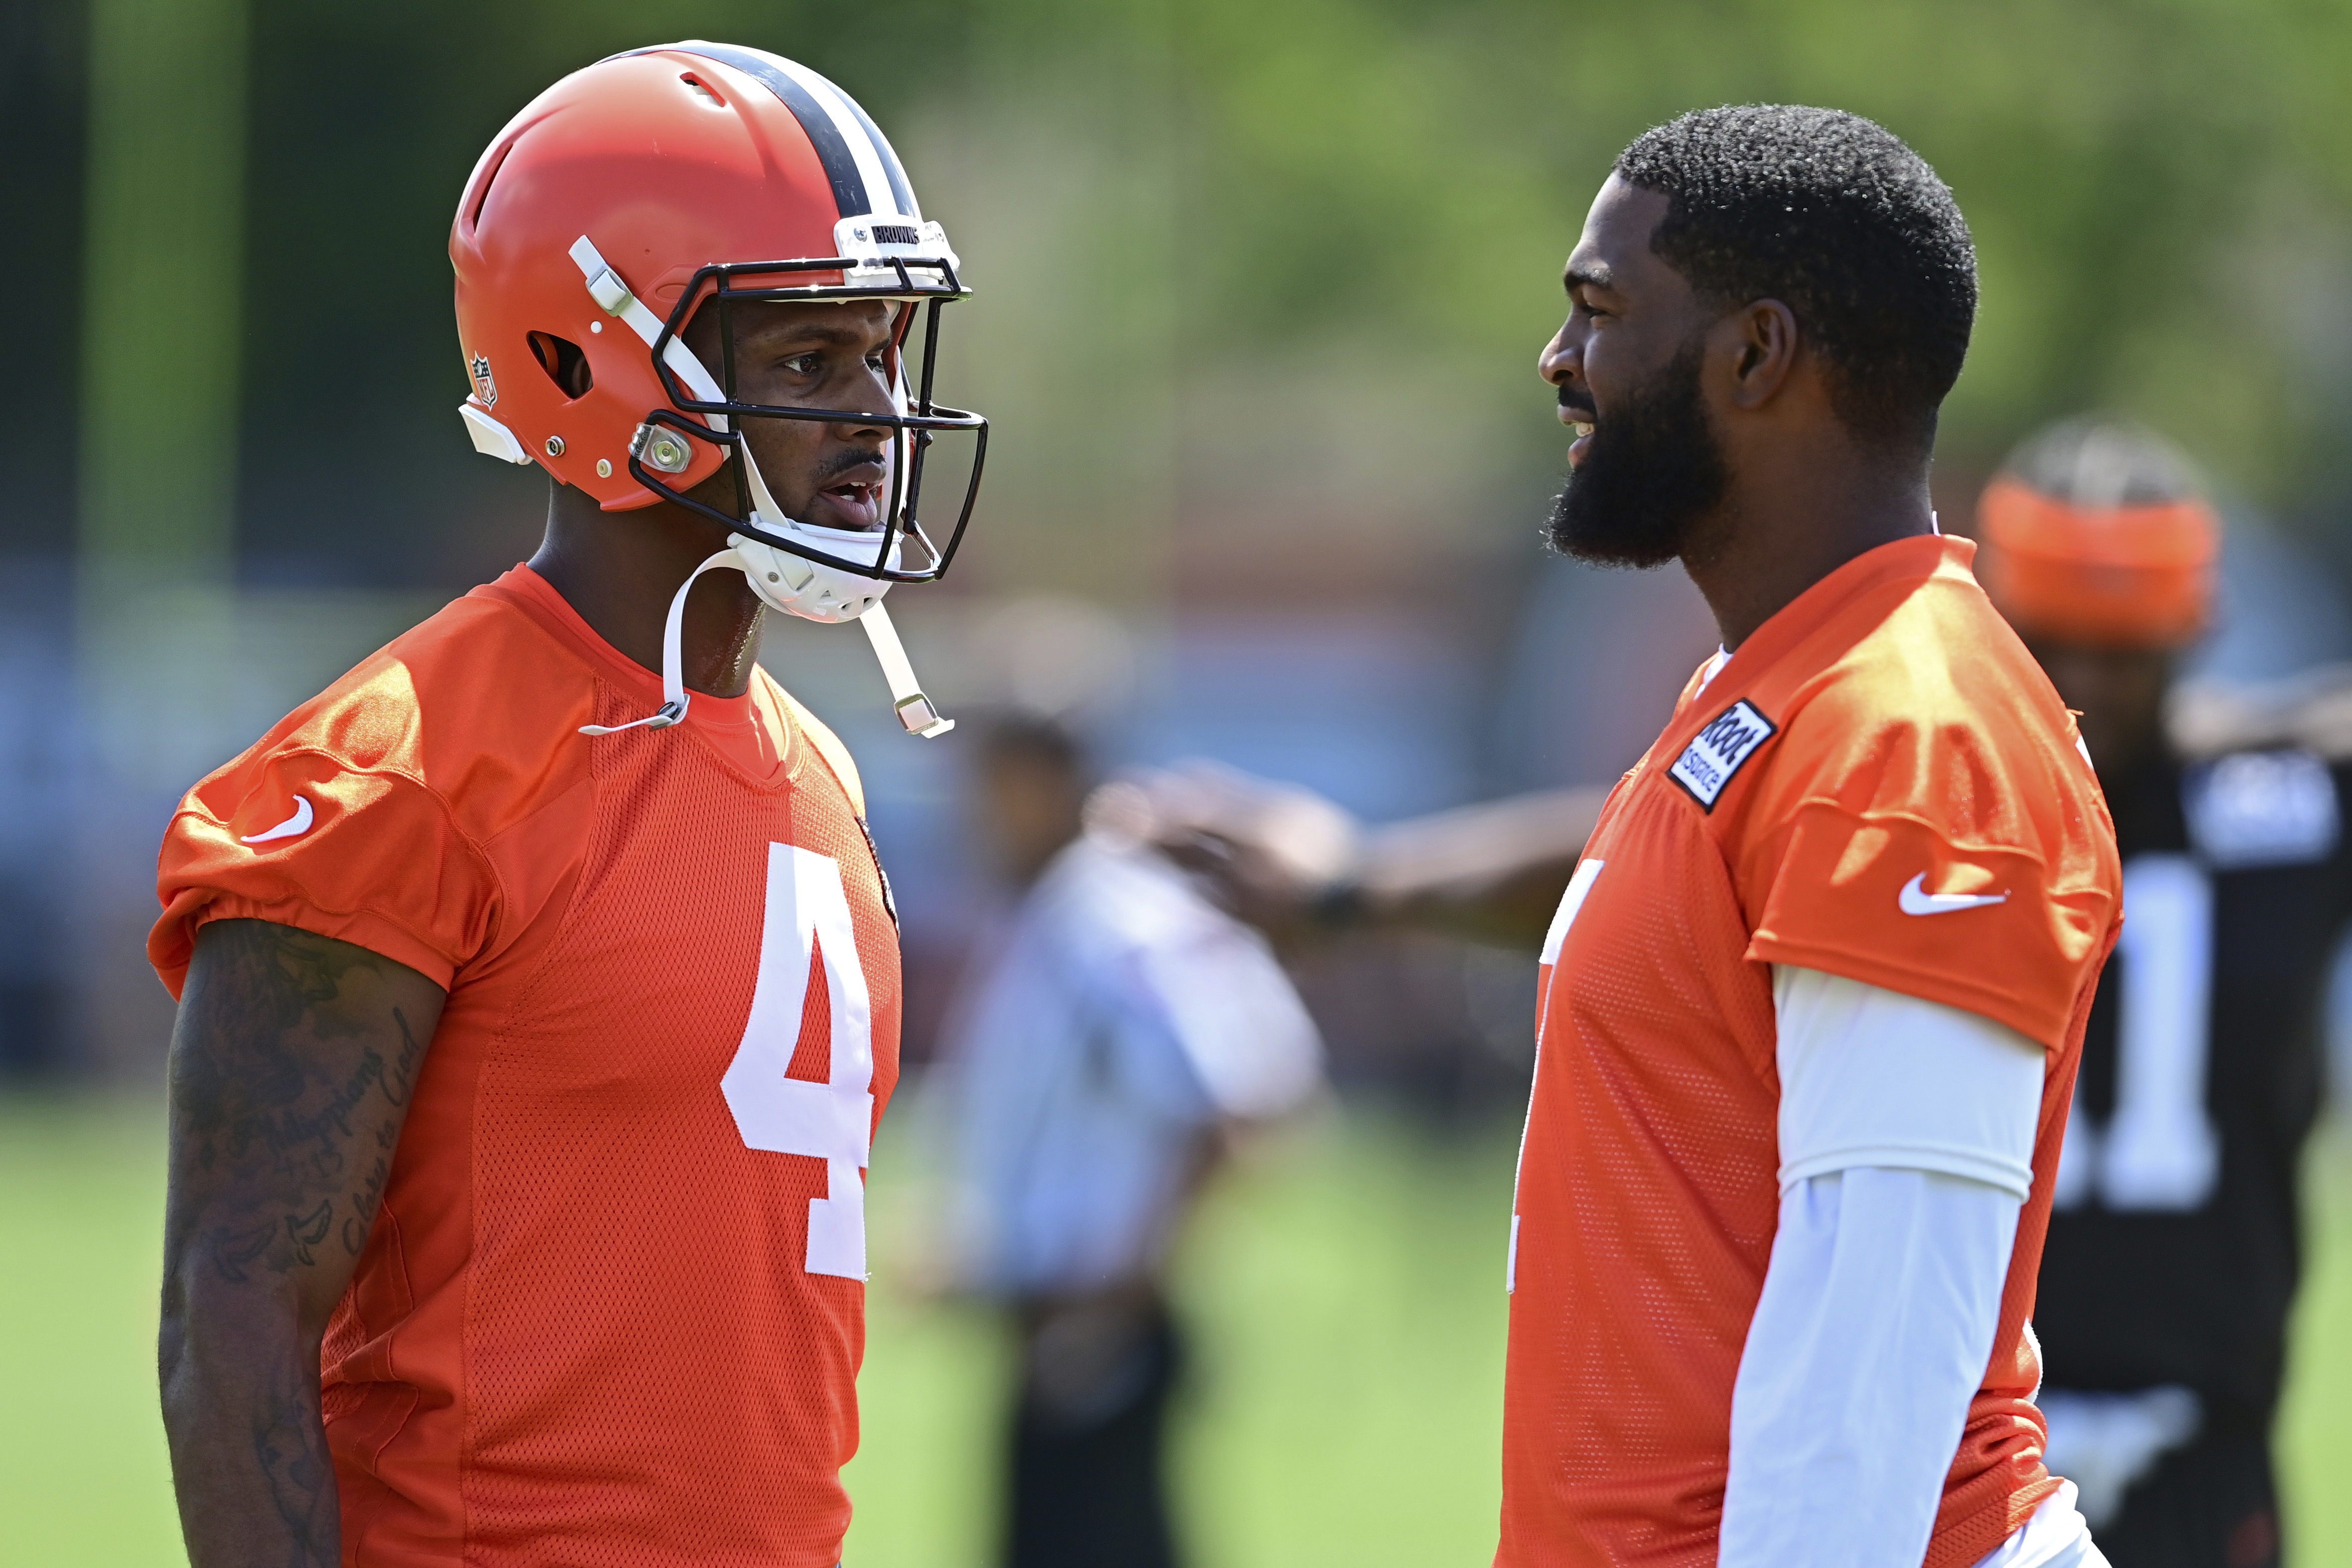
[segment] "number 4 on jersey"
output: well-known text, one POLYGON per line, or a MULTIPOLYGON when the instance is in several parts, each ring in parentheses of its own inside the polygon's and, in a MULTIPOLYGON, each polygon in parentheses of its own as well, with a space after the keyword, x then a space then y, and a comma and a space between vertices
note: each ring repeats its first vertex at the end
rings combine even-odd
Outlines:
POLYGON ((720 1085, 745 1145, 752 1149, 824 1159, 828 1175, 827 1196, 810 1200, 806 1271, 863 1280, 866 1276, 863 1170, 867 1162, 873 1116, 870 999, 837 861, 789 844, 770 845, 764 921, 754 994, 741 1041, 720 1085), (821 1084, 788 1077, 801 1031, 813 959, 822 955, 830 1012, 830 1072, 821 1084))

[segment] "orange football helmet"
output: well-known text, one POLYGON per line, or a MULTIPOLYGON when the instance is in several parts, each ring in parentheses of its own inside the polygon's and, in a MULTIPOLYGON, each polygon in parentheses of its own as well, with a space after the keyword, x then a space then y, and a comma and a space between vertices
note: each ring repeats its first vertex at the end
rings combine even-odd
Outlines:
POLYGON ((2183 458, 2152 433, 2120 421, 2096 417, 2066 420, 2037 433, 2013 454, 1979 499, 1978 574, 1990 596, 2012 623, 2025 632, 2099 646, 2174 648, 2193 640, 2208 627, 2212 610, 2221 527, 2183 458))
MULTIPOLYGON (((674 501, 728 528, 733 558, 706 564, 738 566, 772 607, 822 622, 867 617, 892 583, 936 581, 950 566, 970 519, 985 453, 986 420, 933 400, 940 310, 969 293, 941 225, 925 220, 895 151, 855 100, 814 70, 763 50, 692 40, 616 55, 568 76, 533 100, 489 144, 467 182, 450 235, 457 321, 472 391, 459 410, 478 449, 515 463, 535 462, 612 511, 674 501), (739 302, 883 300, 897 307, 887 371, 896 406, 889 416, 750 404, 736 398, 727 311, 739 302), (889 484, 879 529, 869 532, 815 527, 787 516, 776 503, 741 432, 756 417, 858 424, 889 428, 889 484), (945 432, 967 433, 976 444, 952 524, 936 537, 919 518, 927 450, 945 432), (723 363, 705 366, 679 336, 705 305, 722 312, 723 363), (735 501, 730 512, 689 494, 732 459, 735 501), (920 313, 921 354, 910 380, 907 359, 920 313)), ((895 689, 904 664, 884 614, 867 621, 895 689)), ((900 701, 901 717, 918 732, 934 732, 937 715, 900 701)))

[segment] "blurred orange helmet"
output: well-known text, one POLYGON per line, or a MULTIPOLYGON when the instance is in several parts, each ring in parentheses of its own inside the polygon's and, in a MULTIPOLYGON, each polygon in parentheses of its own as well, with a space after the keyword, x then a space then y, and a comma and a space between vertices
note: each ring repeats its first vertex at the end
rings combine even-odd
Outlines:
POLYGON ((889 583, 930 581, 945 570, 967 522, 980 472, 976 456, 951 525, 934 542, 916 518, 924 454, 938 431, 964 430, 984 444, 985 420, 932 402, 931 374, 940 307, 967 294, 942 226, 923 218, 898 158, 874 122, 845 91, 804 66, 757 49, 692 40, 616 55, 565 77, 525 107, 488 145, 466 184, 450 235, 457 322, 472 392, 460 410, 478 449, 515 463, 535 462, 613 511, 675 500, 751 541, 820 564, 839 592, 777 606, 829 619, 857 612, 889 583), (891 495, 877 534, 803 526, 776 507, 740 434, 748 418, 847 419, 837 411, 757 406, 736 400, 731 363, 705 366, 678 337, 704 304, 880 299, 897 305, 891 371, 896 416, 854 416, 891 427, 891 495), (720 511, 685 494, 733 460, 737 505, 720 511), (919 310, 928 310, 923 353, 911 376, 903 358, 919 310))
POLYGON ((2168 443, 2138 426, 2106 418, 2085 416, 2048 426, 2014 451, 1979 500, 1979 577, 2000 609, 2022 632, 2096 646, 2168 647, 2192 641, 2210 623, 2220 542, 2219 519, 2200 493, 2187 463, 2168 443))

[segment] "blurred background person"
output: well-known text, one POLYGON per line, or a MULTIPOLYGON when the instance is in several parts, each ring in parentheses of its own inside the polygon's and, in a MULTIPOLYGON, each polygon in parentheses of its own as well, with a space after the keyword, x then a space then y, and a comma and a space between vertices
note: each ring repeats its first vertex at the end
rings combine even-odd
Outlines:
POLYGON ((1087 764, 1073 735, 1050 719, 1011 715, 987 728, 972 767, 971 815, 1003 879, 1022 892, 1007 921, 978 950, 945 1049, 961 1276, 971 1290, 1004 1304, 1019 1333, 1017 1394, 1009 1426, 1003 1560, 1013 1568, 1161 1568, 1178 1560, 1163 1481, 1163 1432, 1184 1353, 1163 1280, 1170 1245, 1234 1132, 1297 1112, 1320 1084, 1320 1040, 1301 1003, 1262 938, 1210 905, 1172 864, 1104 824, 1087 829, 1087 764))
POLYGON ((2343 829, 2351 772, 2339 743, 2313 730, 2314 705, 2208 691, 2168 734, 2164 712, 2186 648, 2206 630, 2213 611, 2220 525, 2180 454, 2146 430, 2115 419, 2078 418, 2040 431, 2014 453, 1980 500, 1979 575, 2074 710, 2105 789, 2125 860, 2125 931, 2101 977, 2066 1136, 2034 1319, 2043 1347, 2051 1469, 2075 1480, 2100 1545, 2117 1568, 2262 1568, 2282 1552, 2270 1448, 2300 1263, 2299 1158, 2320 1106, 2322 1006, 2331 957, 2352 903, 2352 851, 2343 829))

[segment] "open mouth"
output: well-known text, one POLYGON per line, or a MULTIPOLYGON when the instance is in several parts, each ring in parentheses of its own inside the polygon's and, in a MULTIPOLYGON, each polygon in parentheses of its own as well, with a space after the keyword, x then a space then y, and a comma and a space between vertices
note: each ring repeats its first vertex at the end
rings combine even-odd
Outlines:
POLYGON ((1597 426, 1597 409, 1585 402, 1580 395, 1573 395, 1564 387, 1560 393, 1558 417, 1574 432, 1574 438, 1568 451, 1568 460, 1571 468, 1580 466, 1589 452, 1592 436, 1597 426))
POLYGON ((855 531, 873 531, 882 527, 887 478, 879 463, 859 464, 814 494, 808 521, 816 525, 855 531))
POLYGON ((1596 426, 1595 422, 1588 420, 1567 420, 1576 436, 1568 450, 1568 460, 1571 468, 1580 467, 1588 453, 1596 426))
POLYGON ((820 493, 845 521, 833 525, 857 530, 872 530, 879 527, 882 503, 880 484, 841 484, 827 489, 820 493))

